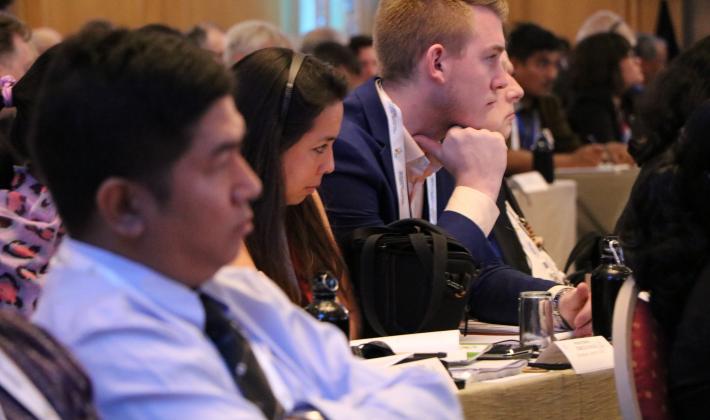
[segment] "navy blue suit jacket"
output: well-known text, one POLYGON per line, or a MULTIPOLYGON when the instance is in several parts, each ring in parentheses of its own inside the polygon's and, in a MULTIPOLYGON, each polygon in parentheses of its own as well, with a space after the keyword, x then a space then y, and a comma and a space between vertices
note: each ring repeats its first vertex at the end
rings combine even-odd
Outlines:
MULTIPOLYGON (((391 156, 387 118, 377 92, 374 80, 370 80, 350 94, 345 101, 345 114, 338 140, 334 143, 335 171, 324 177, 320 191, 331 224, 337 238, 342 238, 353 230, 360 227, 383 226, 399 219, 395 179, 391 156)), ((458 213, 444 210, 455 185, 454 178, 443 169, 437 173, 438 225, 460 241, 471 253, 475 260, 481 264, 482 271, 472 286, 471 308, 473 315, 482 320, 493 322, 517 324, 517 298, 521 291, 550 289, 555 284, 550 281, 538 279, 511 268, 502 262, 479 227, 466 217, 458 213)))

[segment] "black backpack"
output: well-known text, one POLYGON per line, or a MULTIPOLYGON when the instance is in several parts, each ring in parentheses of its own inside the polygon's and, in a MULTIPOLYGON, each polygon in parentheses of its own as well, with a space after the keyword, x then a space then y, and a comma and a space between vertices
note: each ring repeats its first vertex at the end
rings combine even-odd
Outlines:
POLYGON ((363 316, 363 337, 371 337, 453 329, 457 329, 466 309, 470 287, 479 271, 470 254, 462 244, 438 227, 420 219, 404 219, 382 227, 358 228, 341 242, 363 316))

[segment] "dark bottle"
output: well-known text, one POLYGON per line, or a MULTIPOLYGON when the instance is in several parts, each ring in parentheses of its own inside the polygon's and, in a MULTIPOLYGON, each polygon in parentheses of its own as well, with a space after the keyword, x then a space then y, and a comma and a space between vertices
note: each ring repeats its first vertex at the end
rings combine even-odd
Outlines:
POLYGON ((555 178, 553 152, 552 143, 544 133, 536 141, 532 149, 533 157, 533 166, 534 170, 538 171, 548 183, 553 183, 555 178))
POLYGON ((335 300, 337 290, 339 286, 338 279, 328 272, 320 272, 312 279, 311 283, 313 294, 313 301, 304 309, 319 321, 332 323, 345 333, 346 337, 349 337, 349 317, 348 310, 341 304, 335 300))
POLYGON ((613 236, 606 236, 600 243, 601 262, 599 266, 594 269, 591 275, 592 309, 592 325, 594 334, 603 336, 611 341, 612 331, 613 313, 617 295, 626 278, 631 274, 631 270, 625 266, 623 252, 617 238, 613 236))

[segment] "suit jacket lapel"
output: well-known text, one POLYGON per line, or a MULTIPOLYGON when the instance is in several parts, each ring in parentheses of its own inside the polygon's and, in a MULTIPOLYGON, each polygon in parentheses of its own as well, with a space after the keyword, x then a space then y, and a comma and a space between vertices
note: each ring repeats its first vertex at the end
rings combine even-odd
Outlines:
POLYGON ((396 187, 391 152, 389 133, 388 120, 383 106, 378 95, 375 83, 377 79, 371 79, 353 93, 359 98, 362 105, 362 110, 371 132, 372 136, 382 147, 379 157, 387 179, 387 181, 391 188, 392 192, 396 197, 396 187))
POLYGON ((509 201, 514 210, 518 212, 519 208, 504 179, 496 204, 499 210, 500 214, 493 228, 492 235, 496 242, 500 250, 504 262, 514 268, 527 274, 531 274, 531 270, 528 264, 527 259, 516 233, 507 215, 505 202, 509 201))

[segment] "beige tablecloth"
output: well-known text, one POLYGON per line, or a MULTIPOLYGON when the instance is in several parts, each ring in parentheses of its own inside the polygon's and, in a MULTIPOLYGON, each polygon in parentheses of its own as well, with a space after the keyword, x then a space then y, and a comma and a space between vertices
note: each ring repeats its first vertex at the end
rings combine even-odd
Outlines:
POLYGON ((577 172, 569 169, 558 171, 556 175, 557 179, 569 179, 577 182, 578 215, 578 233, 580 237, 589 232, 597 232, 603 234, 613 233, 614 227, 626 204, 632 187, 640 169, 634 167, 626 170, 599 170, 581 169, 577 172))
POLYGON ((611 420, 620 418, 612 369, 580 375, 575 374, 571 369, 563 371, 552 371, 542 374, 529 374, 525 373, 509 378, 470 384, 458 394, 461 401, 466 419, 560 419, 611 420))
POLYGON ((567 258, 577 239, 576 227, 577 223, 577 191, 576 182, 569 180, 557 180, 546 190, 529 193, 525 193, 512 184, 511 189, 520 207, 536 234, 544 238, 544 247, 561 271, 567 258))

